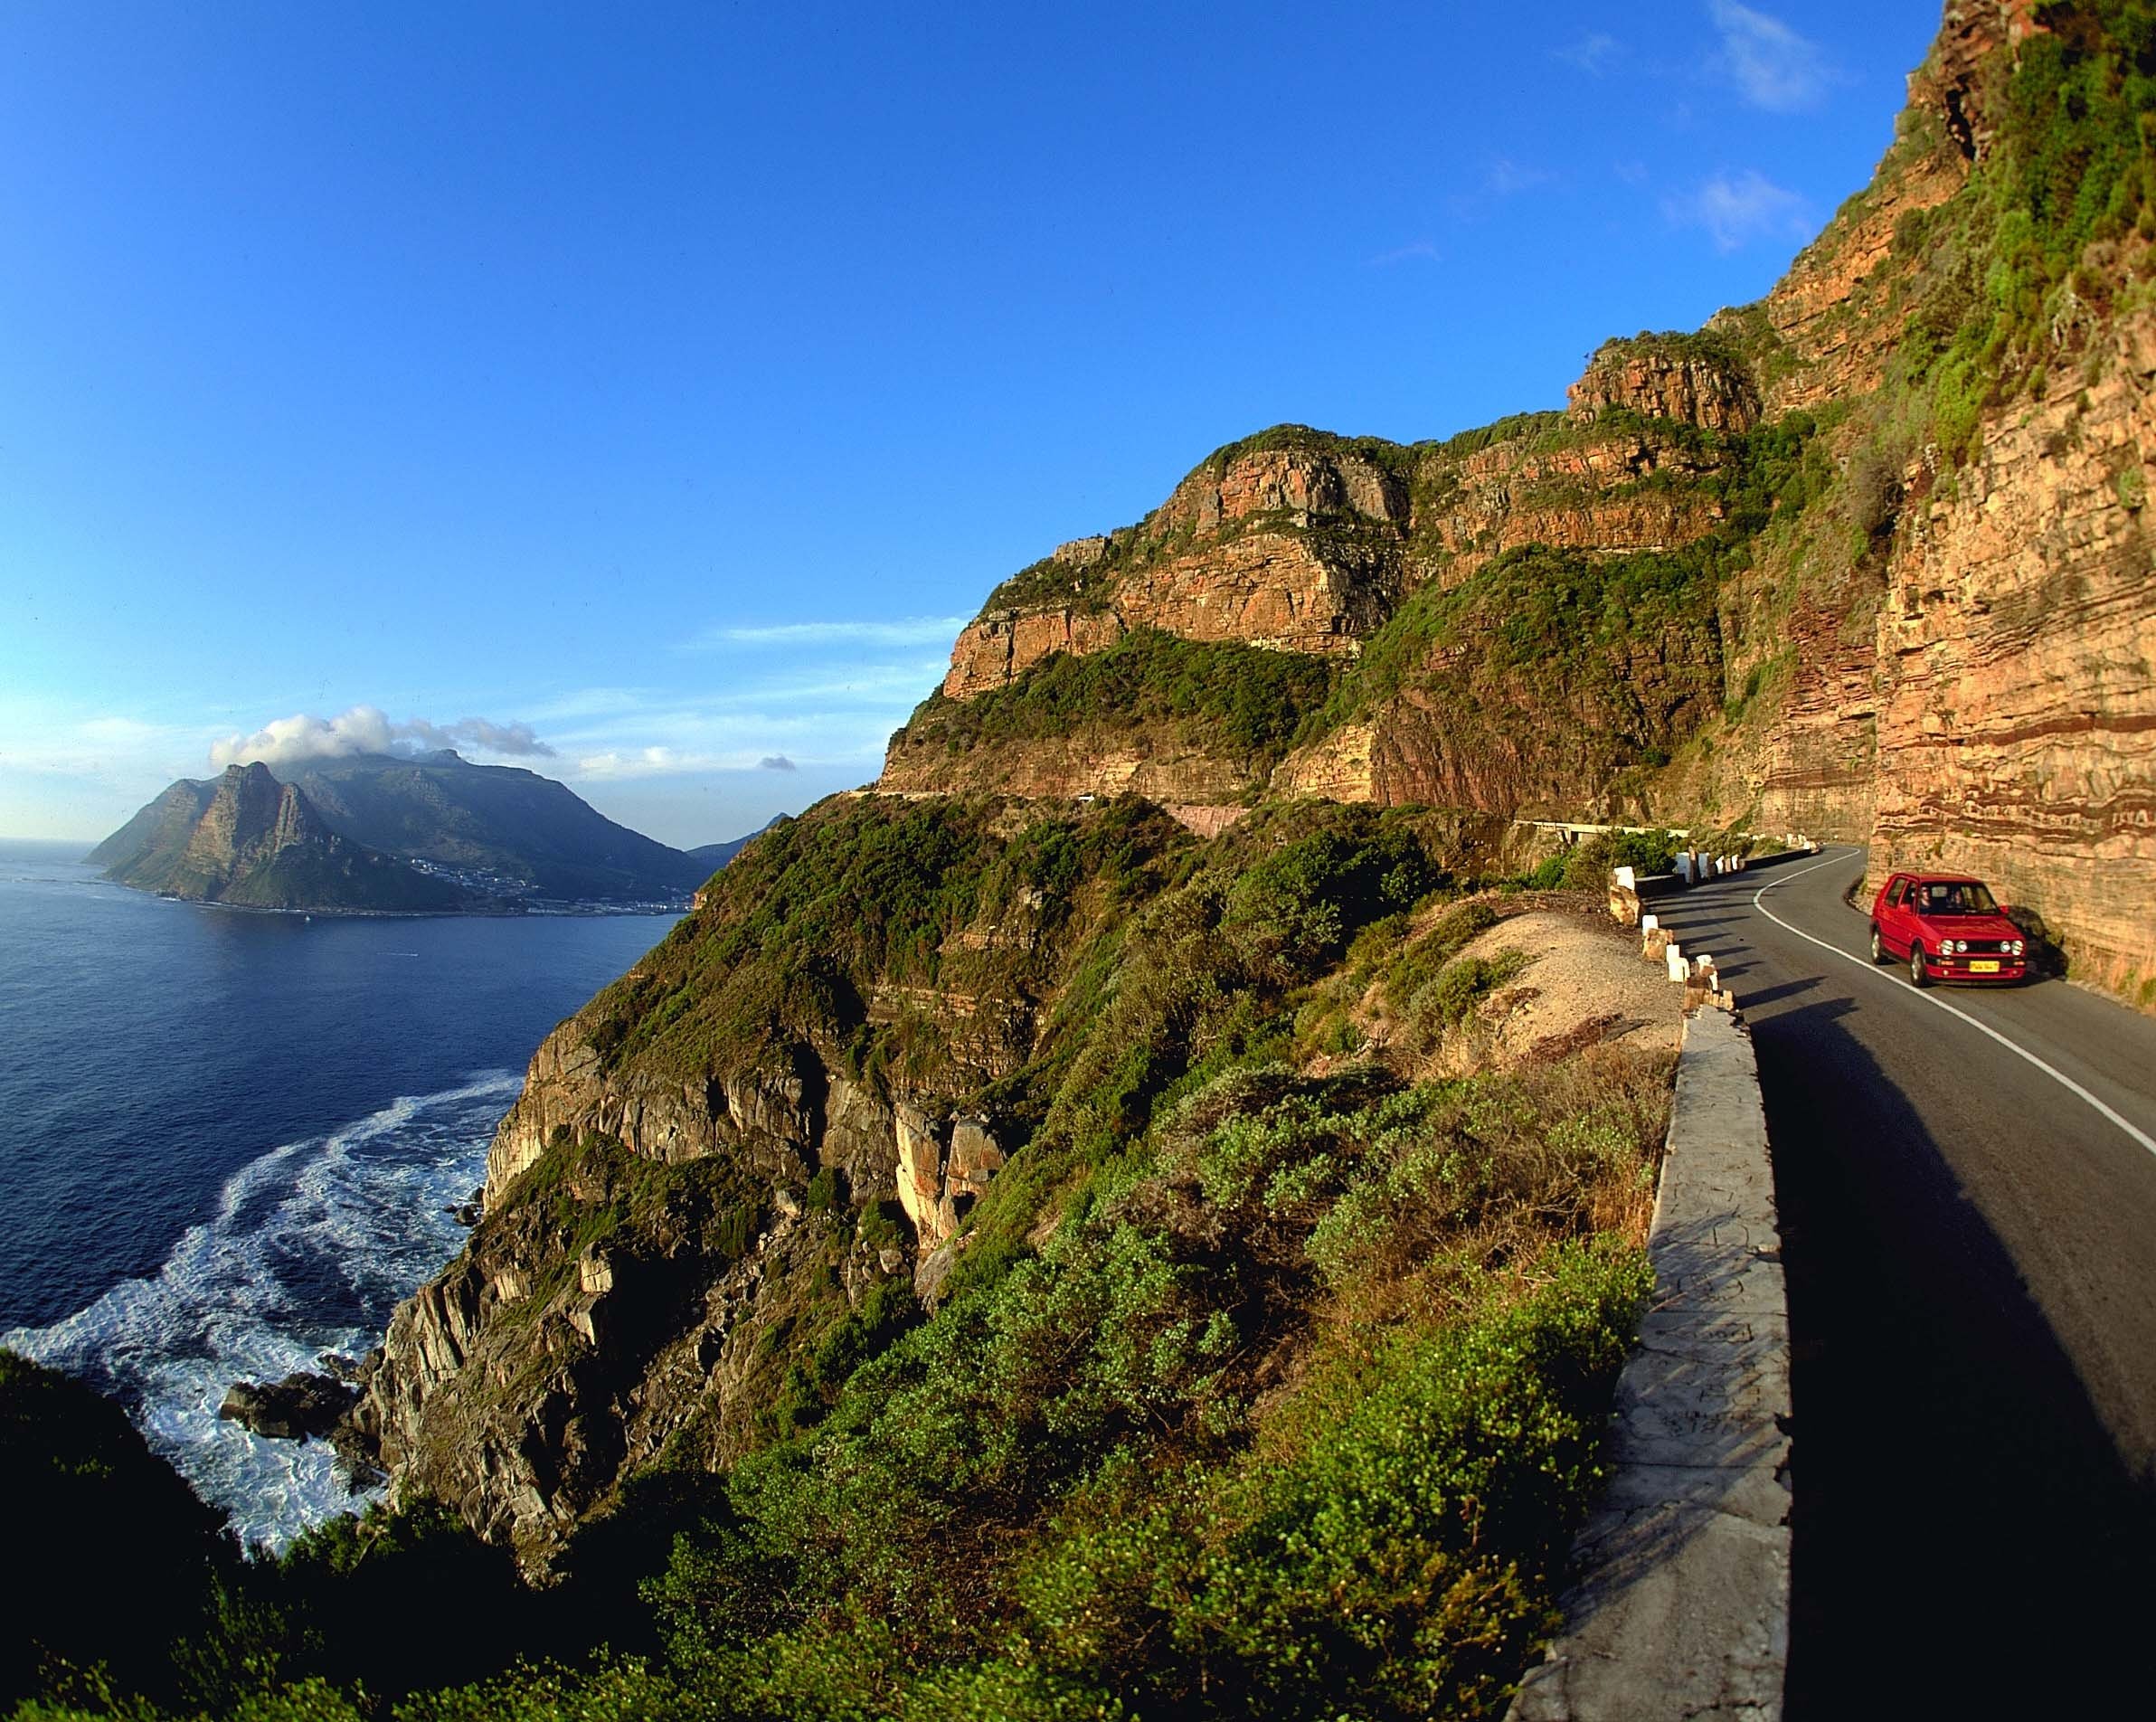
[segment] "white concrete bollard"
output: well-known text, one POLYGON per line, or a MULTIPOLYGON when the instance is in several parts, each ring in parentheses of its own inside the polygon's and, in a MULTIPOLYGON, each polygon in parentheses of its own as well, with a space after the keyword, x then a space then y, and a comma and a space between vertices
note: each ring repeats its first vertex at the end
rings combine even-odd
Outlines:
POLYGON ((1678 877, 1688 885, 1694 882, 1693 858, 1688 853, 1681 853, 1676 856, 1675 866, 1678 877))
POLYGON ((1666 959, 1668 977, 1673 982, 1682 982, 1688 978, 1688 967, 1679 947, 1673 944, 1666 950, 1666 959))
POLYGON ((1643 934, 1654 931, 1660 924, 1658 916, 1651 913, 1644 913, 1641 918, 1641 927, 1643 934))

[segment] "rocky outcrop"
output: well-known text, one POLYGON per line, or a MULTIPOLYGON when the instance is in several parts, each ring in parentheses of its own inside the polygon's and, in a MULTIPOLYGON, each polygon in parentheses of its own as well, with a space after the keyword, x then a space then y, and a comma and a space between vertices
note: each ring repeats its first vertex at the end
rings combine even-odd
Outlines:
POLYGON ((1761 405, 1756 382, 1734 354, 1718 351, 1694 336, 1688 341, 1643 336, 1636 340, 1609 342, 1591 358, 1586 373, 1567 390, 1568 411, 1575 421, 1591 423, 1617 408, 1648 418, 1677 421, 1723 432, 1746 432, 1760 423, 1761 405))
POLYGON ((1380 746, 1377 724, 1366 722, 1345 725, 1291 753, 1275 771, 1271 786, 1275 793, 1294 796, 1307 795, 1347 802, 1364 802, 1380 800, 1376 762, 1380 746))
POLYGON ((1950 0, 1944 10, 1941 32, 1926 62, 1908 80, 1911 109, 1934 117, 1964 160, 1974 163, 1987 156, 1995 129, 1994 119, 1985 108, 1984 70, 1987 61, 2000 50, 2013 48, 2044 27, 2038 21, 2043 0, 1950 0))
POLYGON ((1454 586, 1507 551, 1534 544, 1612 554, 1674 549, 1695 543, 1715 530, 1724 512, 1710 483, 1725 464, 1722 447, 1674 434, 1667 423, 1601 423, 1591 416, 1574 419, 1562 434, 1521 435, 1460 457, 1440 450, 1424 455, 1416 489, 1421 497, 1414 529, 1414 566, 1423 576, 1454 586))
POLYGON ((611 1073, 573 1017, 544 1040, 530 1063, 523 1091, 496 1130, 488 1152, 483 1206, 491 1210, 502 1198, 518 1175, 537 1162, 558 1134, 606 1136, 619 1141, 633 1156, 664 1164, 681 1164, 725 1150, 746 1156, 761 1175, 780 1179, 805 1180, 819 1121, 814 1098, 828 1085, 823 1071, 752 1068, 700 1082, 672 1081, 642 1073, 611 1073))
POLYGON ((358 1398, 356 1388, 330 1375, 300 1371, 274 1383, 243 1382, 232 1385, 219 1408, 219 1419, 236 1422, 260 1436, 304 1442, 310 1438, 327 1438, 336 1430, 358 1398))
POLYGON ((911 1102, 900 1102, 895 1111, 899 1199, 926 1255, 954 1235, 1006 1159, 986 1121, 973 1116, 939 1121, 911 1102))
POLYGON ((941 690, 947 697, 960 699, 1006 686, 1032 665, 1059 651, 1080 654, 1106 648, 1128 631, 1120 615, 1111 610, 1083 611, 1066 606, 1035 610, 994 610, 986 611, 961 631, 952 649, 951 665, 941 690))
POLYGON ((2062 937, 2076 974, 2149 1002, 2156 997, 2156 572, 2146 506, 2156 476, 2156 316, 2144 311, 2116 323, 2087 357, 2097 376, 2070 368, 2034 407, 1991 428, 1979 458, 1910 515, 1892 570, 1877 641, 1886 688, 1878 724, 1878 802, 1870 865, 1875 875, 1906 865, 1947 865, 1981 873, 2005 901, 2035 909, 2062 937))
MULTIPOLYGON (((352 1424, 362 1454, 391 1472, 398 1489, 450 1502, 468 1524, 542 1567, 629 1471, 668 1451, 686 1462, 725 1462, 765 1437, 789 1368, 830 1324, 888 1282, 910 1288, 919 1264, 956 1235, 1004 1163, 998 1123, 960 1101, 1017 1071, 1031 1054, 1054 994, 1072 908, 1029 886, 998 897, 950 929, 931 975, 825 968, 813 981, 824 1016, 761 1020, 729 1014, 734 989, 756 995, 767 978, 805 989, 795 958, 752 976, 754 947, 711 968, 734 916, 762 912, 751 869, 796 843, 808 867, 849 839, 865 842, 907 816, 903 800, 870 797, 830 805, 771 835, 714 882, 708 903, 629 976, 547 1036, 490 1146, 482 1213, 459 1257, 396 1311, 382 1347, 364 1366, 352 1424), (697 1003, 717 1017, 654 1047, 653 1024, 676 1024, 691 974, 697 1003), (868 1042, 913 1049, 890 1067, 865 1068, 858 1049, 868 1042)), ((980 863, 1012 839, 985 810, 937 817, 970 833, 976 849, 938 851, 970 889, 980 863)), ((912 904, 906 882, 885 885, 912 904)))
MULTIPOLYGON (((879 1241, 854 1217, 903 1200, 904 1111, 820 1064, 791 1077, 756 1072, 691 1091, 600 1071, 574 1019, 546 1042, 490 1151, 487 1208, 460 1257, 397 1310, 382 1347, 365 1364, 353 1425, 364 1452, 390 1472, 400 1489, 443 1499, 478 1533, 513 1545, 537 1569, 627 1472, 668 1449, 716 1464, 747 1451, 784 1365, 772 1342, 818 1301, 835 1262, 842 1299, 856 1301, 881 1279, 910 1278, 917 1252, 913 1240, 879 1241), (829 1168, 847 1198, 842 1210, 815 1212, 804 1195, 818 1168, 829 1168), (628 1219, 595 1244, 561 1216, 627 1211, 628 1219)), ((982 1172, 962 1168, 937 1186, 934 1216, 960 1214, 982 1172)))
POLYGON ((1263 447, 1215 458, 1187 477, 1140 530, 1140 538, 1156 542, 1180 535, 1207 537, 1237 522, 1285 514, 1300 525, 1323 518, 1357 519, 1404 530, 1409 520, 1407 491, 1395 475, 1365 454, 1337 447, 1263 447))
MULTIPOLYGON (((1429 580, 1455 584, 1505 550, 1533 544, 1612 553, 1681 547, 1714 531, 1723 516, 1709 482, 1724 463, 1722 449, 1650 423, 1595 424, 1600 409, 1621 402, 1652 419, 1683 418, 1716 432, 1746 428, 1756 417, 1756 399, 1739 374, 1719 361, 1660 362, 1649 355, 1631 362, 1637 379, 1602 359, 1574 392, 1579 407, 1570 430, 1523 432, 1472 450, 1388 446, 1388 460, 1350 451, 1360 445, 1232 450, 1199 467, 1139 526, 1066 545, 1005 590, 958 638, 941 693, 963 700, 1007 686, 1050 655, 1102 652, 1137 629, 1327 657, 1352 657, 1408 593, 1429 580)), ((895 754, 886 788, 925 787, 895 754)))

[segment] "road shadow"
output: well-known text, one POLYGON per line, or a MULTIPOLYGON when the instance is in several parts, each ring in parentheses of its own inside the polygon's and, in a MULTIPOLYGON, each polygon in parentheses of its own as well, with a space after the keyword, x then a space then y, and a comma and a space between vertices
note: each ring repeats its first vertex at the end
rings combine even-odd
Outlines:
POLYGON ((2124 1647, 2143 1640, 2151 1596, 2156 1503, 2120 1461, 2071 1360, 2027 1290, 2012 1256, 1967 1195, 1921 1118, 1843 1020, 1854 1003, 1832 998, 1790 1005, 1817 982, 1771 989, 1747 1004, 1771 1130, 1792 1336, 1793 1599, 1786 1714, 1798 1721, 1910 1710, 1919 1714, 2085 1713, 2113 1689, 2124 1647))
MULTIPOLYGON (((1815 977, 1784 982, 1775 986, 1750 990, 1738 989, 1736 995, 1741 1008, 1754 1010, 1792 998, 1817 991, 1824 983, 1815 977)), ((1725 969, 1720 971, 1726 977, 1742 971, 1725 969)))

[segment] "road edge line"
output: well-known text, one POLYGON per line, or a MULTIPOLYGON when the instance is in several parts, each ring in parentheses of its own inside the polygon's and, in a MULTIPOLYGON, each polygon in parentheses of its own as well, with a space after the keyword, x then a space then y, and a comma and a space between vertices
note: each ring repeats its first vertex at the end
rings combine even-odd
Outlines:
MULTIPOLYGON (((1905 989, 1910 997, 1934 1006, 1982 1033, 2059 1083, 2152 1155, 2156 1155, 2156 1138, 2144 1131, 2078 1082, 1988 1024, 1929 992, 1920 991, 1912 987, 1905 989)), ((1762 886, 1753 896, 1753 906, 1783 929, 1889 984, 1895 984, 1890 976, 1866 959, 1850 953, 1788 922, 1765 905, 1763 900, 1768 892, 1847 856, 1832 856, 1762 886)))

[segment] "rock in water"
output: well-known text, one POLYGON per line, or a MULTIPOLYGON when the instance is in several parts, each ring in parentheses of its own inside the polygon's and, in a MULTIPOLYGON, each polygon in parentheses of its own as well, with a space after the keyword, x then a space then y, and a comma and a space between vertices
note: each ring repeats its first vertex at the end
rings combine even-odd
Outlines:
POLYGON ((236 1421, 259 1436, 305 1441, 311 1437, 327 1437, 358 1397, 356 1389, 329 1375, 298 1371, 276 1383, 237 1382, 229 1390, 218 1411, 221 1419, 236 1421))

